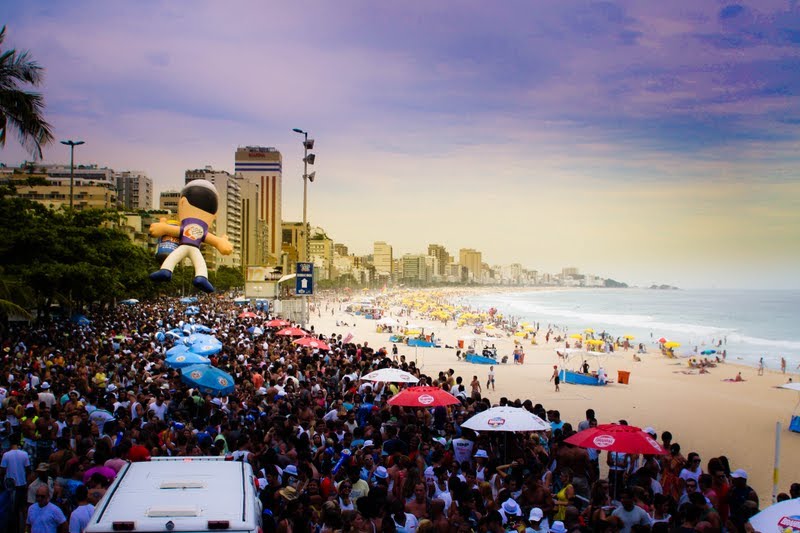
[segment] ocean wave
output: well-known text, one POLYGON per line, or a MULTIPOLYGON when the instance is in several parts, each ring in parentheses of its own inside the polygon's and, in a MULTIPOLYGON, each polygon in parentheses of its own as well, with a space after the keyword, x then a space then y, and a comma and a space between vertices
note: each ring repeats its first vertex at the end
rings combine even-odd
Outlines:
POLYGON ((728 343, 738 343, 775 348, 782 348, 788 350, 800 350, 800 342, 796 341, 767 339, 738 334, 735 333, 727 336, 728 343))

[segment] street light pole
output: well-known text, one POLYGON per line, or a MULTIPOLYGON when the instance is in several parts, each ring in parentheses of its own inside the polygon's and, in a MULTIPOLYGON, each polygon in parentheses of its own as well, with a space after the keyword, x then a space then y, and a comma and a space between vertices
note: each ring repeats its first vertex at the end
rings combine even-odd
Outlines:
POLYGON ((65 145, 70 146, 70 186, 69 207, 71 211, 73 209, 74 197, 74 147, 84 144, 84 141, 80 141, 67 140, 60 143, 65 145))
MULTIPOLYGON (((293 131, 304 136, 303 144, 304 148, 303 166, 303 226, 304 244, 302 253, 299 253, 302 262, 308 262, 309 258, 309 230, 307 216, 307 199, 308 185, 309 181, 313 182, 315 173, 308 174, 308 164, 313 165, 315 160, 315 154, 309 154, 309 150, 314 148, 314 140, 308 138, 308 132, 298 128, 293 128, 293 131)), ((309 318, 308 313, 308 302, 307 295, 304 295, 303 316, 303 325, 307 327, 309 318)))

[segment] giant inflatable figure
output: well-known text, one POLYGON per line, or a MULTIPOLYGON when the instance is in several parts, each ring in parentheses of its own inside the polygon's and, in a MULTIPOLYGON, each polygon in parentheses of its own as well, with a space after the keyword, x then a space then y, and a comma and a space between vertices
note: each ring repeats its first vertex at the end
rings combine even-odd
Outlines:
POLYGON ((183 188, 178 205, 178 218, 181 226, 169 224, 165 217, 150 225, 150 234, 156 237, 169 236, 179 240, 179 246, 166 257, 159 270, 150 274, 150 279, 158 282, 171 280, 174 267, 188 256, 195 267, 194 286, 208 293, 214 292, 214 286, 209 282, 206 263, 200 251, 200 245, 205 242, 214 247, 223 255, 232 254, 233 248, 226 236, 218 237, 209 232, 209 227, 216 218, 218 206, 218 194, 213 184, 206 180, 193 180, 183 188))

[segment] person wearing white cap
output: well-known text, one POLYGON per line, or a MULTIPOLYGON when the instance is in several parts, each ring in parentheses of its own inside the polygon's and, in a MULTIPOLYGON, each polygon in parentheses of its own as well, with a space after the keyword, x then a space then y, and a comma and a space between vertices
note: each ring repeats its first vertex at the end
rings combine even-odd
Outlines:
POLYGON ((46 381, 41 384, 40 388, 43 391, 38 393, 38 400, 45 403, 48 408, 52 408, 57 401, 54 395, 50 390, 50 384, 46 381))
POLYGON ((548 533, 550 529, 548 519, 544 517, 542 509, 538 507, 535 507, 531 509, 529 516, 529 525, 526 529, 526 533, 530 532, 535 533, 548 533))
POLYGON ((475 462, 475 466, 476 480, 481 481, 488 481, 487 476, 487 465, 489 457, 487 451, 480 448, 473 456, 475 462))
POLYGON ((731 473, 732 485, 728 494, 728 501, 730 512, 730 518, 740 531, 744 531, 744 526, 748 519, 754 514, 758 512, 758 497, 756 493, 748 484, 748 475, 746 471, 742 469, 737 469, 731 473))

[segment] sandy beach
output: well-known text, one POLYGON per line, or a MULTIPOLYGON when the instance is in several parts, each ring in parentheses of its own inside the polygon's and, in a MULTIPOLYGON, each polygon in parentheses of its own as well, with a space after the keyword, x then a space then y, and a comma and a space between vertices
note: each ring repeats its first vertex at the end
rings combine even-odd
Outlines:
MULTIPOLYGON (((710 373, 688 375, 682 372, 690 370, 685 359, 670 359, 648 344, 649 353, 640 356, 641 362, 634 362, 634 350, 616 352, 602 359, 602 364, 610 379, 616 381, 618 369, 631 372, 628 385, 615 383, 602 387, 561 384, 561 392, 555 392, 550 378, 554 365, 561 363, 555 349, 564 349, 564 342, 545 342, 541 333, 540 344, 533 345, 530 340, 521 340, 525 353, 524 365, 514 365, 512 355, 515 337, 505 336, 495 341, 499 359, 506 354, 510 362, 495 366, 497 391, 483 393, 495 402, 502 397, 526 399, 560 411, 562 419, 576 426, 585 416, 585 409, 594 408, 599 423, 613 423, 623 419, 639 427, 653 426, 659 433, 669 430, 685 456, 692 451, 699 452, 704 468, 710 458, 726 454, 733 469, 743 468, 750 474, 749 483, 758 493, 762 506, 770 504, 772 493, 776 422, 783 423, 778 492, 788 492, 789 485, 800 480, 800 434, 787 431, 790 418, 799 398, 796 392, 775 388, 787 381, 790 376, 768 371, 760 377, 756 368, 726 363, 710 369, 710 373), (727 382, 722 380, 735 377, 740 371, 745 382, 727 382)), ((318 299, 319 312, 313 312, 310 322, 319 334, 352 334, 355 342, 391 350, 390 333, 377 333, 375 321, 344 312, 345 304, 328 302, 318 299), (337 321, 349 324, 337 326, 337 321)), ((415 360, 425 374, 434 375, 451 368, 468 383, 475 374, 485 386, 489 365, 477 365, 457 360, 455 348, 413 348, 398 344, 399 353, 409 360, 415 360)), ((396 317, 404 324, 409 321, 435 331, 442 345, 457 346, 458 339, 472 332, 472 327, 429 320, 413 313, 409 316, 396 317)), ((565 366, 575 371, 581 362, 572 360, 565 366)), ((589 359, 592 369, 596 370, 597 363, 589 359)))

